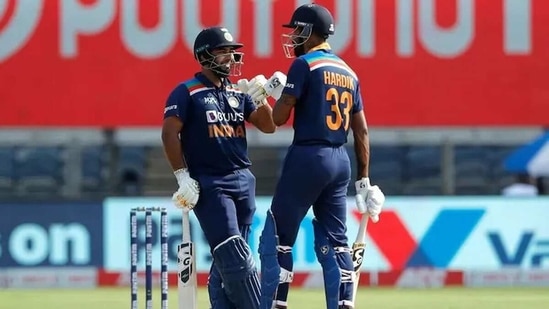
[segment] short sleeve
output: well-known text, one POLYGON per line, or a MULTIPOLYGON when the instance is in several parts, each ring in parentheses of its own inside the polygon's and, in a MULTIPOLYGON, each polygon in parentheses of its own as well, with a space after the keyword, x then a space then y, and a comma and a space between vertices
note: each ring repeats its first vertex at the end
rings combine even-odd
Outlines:
POLYGON ((355 98, 353 103, 352 114, 363 111, 363 104, 360 86, 359 82, 357 81, 356 93, 354 97, 355 98))
POLYGON ((244 119, 247 121, 252 112, 254 112, 257 108, 252 99, 252 97, 246 94, 242 97, 244 97, 244 106, 243 104, 244 112, 244 119))
POLYGON ((164 112, 164 119, 174 116, 180 118, 184 123, 187 115, 188 109, 192 99, 187 88, 183 83, 174 88, 166 101, 164 112))
POLYGON ((287 81, 284 89, 282 94, 287 94, 298 98, 302 95, 306 82, 310 72, 308 63, 302 58, 296 58, 291 65, 287 75, 287 81))

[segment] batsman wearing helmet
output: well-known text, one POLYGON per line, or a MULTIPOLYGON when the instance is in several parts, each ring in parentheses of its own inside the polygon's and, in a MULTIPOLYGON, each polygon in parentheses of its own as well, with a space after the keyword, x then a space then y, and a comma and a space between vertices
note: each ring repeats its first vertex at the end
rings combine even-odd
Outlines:
MULTIPOLYGON (((284 50, 287 57, 295 59, 289 69, 284 89, 273 110, 273 119, 277 126, 285 124, 294 109, 294 137, 284 162, 283 168, 261 237, 259 251, 261 262, 261 286, 262 290, 261 309, 286 308, 289 285, 293 277, 292 247, 295 243, 300 224, 311 206, 314 212, 315 252, 323 270, 327 309, 353 308, 353 283, 355 279, 348 241, 346 234, 347 190, 351 175, 349 157, 344 147, 350 128, 353 132, 355 150, 358 163, 358 178, 355 184, 357 191, 357 206, 362 213, 368 213, 374 222, 378 220, 385 198, 378 186, 371 186, 369 178, 369 140, 360 89, 360 83, 354 71, 340 58, 334 54, 326 40, 335 32, 332 15, 326 8, 315 4, 307 4, 296 8, 289 23, 283 26, 291 30, 285 37, 284 50)), ((272 83, 261 84, 251 83, 249 92, 254 100, 261 100, 272 93, 272 83)))
POLYGON ((184 211, 193 210, 209 243, 213 259, 208 286, 212 309, 254 309, 259 307, 260 285, 257 271, 247 240, 255 209, 255 178, 248 168, 252 164, 248 158, 245 121, 250 122, 264 133, 273 133, 276 127, 273 122, 272 111, 265 99, 254 101, 230 82, 229 77, 240 75, 243 53, 237 52, 243 45, 234 41, 233 36, 225 27, 211 27, 201 31, 194 41, 194 55, 202 70, 175 87, 167 99, 162 130, 162 138, 165 154, 174 172, 179 188, 173 195, 173 202, 184 211))

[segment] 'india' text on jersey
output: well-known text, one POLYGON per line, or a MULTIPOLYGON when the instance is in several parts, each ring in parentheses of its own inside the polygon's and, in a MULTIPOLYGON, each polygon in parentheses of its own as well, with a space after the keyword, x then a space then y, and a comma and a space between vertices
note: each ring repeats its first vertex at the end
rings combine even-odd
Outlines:
POLYGON ((180 134, 185 157, 191 176, 205 174, 221 174, 248 167, 251 165, 247 152, 247 147, 245 121, 256 108, 250 97, 233 87, 227 79, 221 87, 216 87, 202 74, 198 72, 195 77, 178 85, 168 97, 164 113, 164 118, 175 116, 182 120, 184 128, 180 134))

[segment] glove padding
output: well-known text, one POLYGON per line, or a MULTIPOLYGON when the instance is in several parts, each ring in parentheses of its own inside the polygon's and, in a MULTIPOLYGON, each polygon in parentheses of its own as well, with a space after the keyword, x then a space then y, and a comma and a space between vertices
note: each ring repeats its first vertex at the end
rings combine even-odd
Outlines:
POLYGON ((377 185, 371 186, 369 178, 365 177, 355 182, 356 196, 355 195, 356 203, 356 207, 360 213, 365 213, 367 212, 374 223, 379 222, 379 216, 382 210, 385 201, 385 197, 383 193, 377 185))
POLYGON ((258 75, 247 84, 249 88, 247 92, 252 98, 254 101, 262 101, 270 96, 277 100, 279 99, 285 86, 287 80, 287 76, 284 73, 277 71, 267 80, 265 80, 263 75, 258 75))
POLYGON ((244 93, 247 93, 249 89, 249 81, 246 79, 239 79, 237 82, 237 86, 238 90, 239 90, 244 93))
MULTIPOLYGON (((249 81, 246 79, 241 79, 237 81, 237 85, 238 89, 244 93, 248 93, 250 89, 250 84, 253 83, 255 84, 258 80, 266 83, 266 78, 262 75, 258 75, 249 81)), ((266 99, 265 99, 258 101, 252 99, 253 103, 258 107, 262 106, 268 103, 266 99)))
POLYGON ((198 182, 192 178, 190 176, 187 169, 180 169, 174 172, 178 182, 179 188, 173 195, 172 199, 176 207, 180 208, 184 211, 188 212, 193 209, 198 201, 199 197, 199 191, 200 191, 198 182))

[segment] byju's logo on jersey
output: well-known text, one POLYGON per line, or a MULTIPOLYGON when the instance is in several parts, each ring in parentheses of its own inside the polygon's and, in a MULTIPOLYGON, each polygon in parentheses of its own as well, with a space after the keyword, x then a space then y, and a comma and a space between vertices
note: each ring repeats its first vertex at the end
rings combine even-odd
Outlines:
POLYGON ((207 123, 216 123, 218 121, 217 112, 218 111, 209 110, 207 111, 206 112, 206 117, 207 123))
POLYGON ((218 104, 218 102, 216 98, 210 93, 205 97, 204 98, 204 103, 207 105, 213 105, 218 104))
POLYGON ((244 125, 244 114, 241 112, 223 112, 215 110, 206 110, 206 120, 208 124, 208 133, 210 138, 246 138, 246 133, 244 125))
POLYGON ((206 111, 206 117, 207 123, 228 122, 242 122, 244 121, 244 117, 243 113, 235 113, 237 112, 230 113, 226 113, 214 110, 210 110, 206 111))

